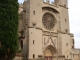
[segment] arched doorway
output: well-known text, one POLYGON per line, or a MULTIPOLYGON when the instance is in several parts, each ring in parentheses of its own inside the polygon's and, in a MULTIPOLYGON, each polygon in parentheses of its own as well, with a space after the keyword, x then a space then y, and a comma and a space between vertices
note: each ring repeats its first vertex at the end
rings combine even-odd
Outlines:
POLYGON ((56 53, 56 49, 51 45, 49 45, 44 51, 44 60, 53 60, 53 57, 56 53))

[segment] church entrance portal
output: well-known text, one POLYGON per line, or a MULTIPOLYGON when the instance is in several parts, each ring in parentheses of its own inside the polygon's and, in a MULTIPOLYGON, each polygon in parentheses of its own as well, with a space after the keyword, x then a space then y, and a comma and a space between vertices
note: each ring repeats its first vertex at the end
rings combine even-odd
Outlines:
POLYGON ((53 56, 55 55, 56 51, 53 47, 53 45, 52 47, 51 45, 47 47, 44 52, 44 60, 53 60, 53 56))

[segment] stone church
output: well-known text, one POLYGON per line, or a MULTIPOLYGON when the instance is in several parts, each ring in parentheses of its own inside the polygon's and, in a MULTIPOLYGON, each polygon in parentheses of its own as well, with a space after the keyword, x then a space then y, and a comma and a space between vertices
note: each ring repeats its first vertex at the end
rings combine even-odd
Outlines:
POLYGON ((55 0, 52 2, 49 1, 51 0, 24 0, 24 3, 19 5, 19 25, 18 30, 19 38, 18 42, 19 40, 19 49, 23 51, 18 55, 19 54, 17 54, 14 60, 21 60, 19 59, 24 60, 80 60, 80 51, 79 49, 75 49, 74 46, 74 36, 71 32, 70 34, 69 22, 68 5, 67 0, 55 0))

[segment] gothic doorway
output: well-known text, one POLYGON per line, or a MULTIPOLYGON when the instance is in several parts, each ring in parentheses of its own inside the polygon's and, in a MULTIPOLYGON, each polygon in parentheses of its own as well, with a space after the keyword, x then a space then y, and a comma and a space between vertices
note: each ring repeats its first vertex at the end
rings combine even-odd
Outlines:
POLYGON ((49 45, 44 51, 44 60, 53 60, 53 56, 56 54, 56 50, 53 46, 49 45))

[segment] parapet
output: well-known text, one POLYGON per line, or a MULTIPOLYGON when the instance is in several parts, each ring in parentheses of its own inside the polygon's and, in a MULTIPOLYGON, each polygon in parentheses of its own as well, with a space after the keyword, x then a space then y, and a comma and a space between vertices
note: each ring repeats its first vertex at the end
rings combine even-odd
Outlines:
POLYGON ((67 4, 67 0, 44 0, 44 2, 52 5, 57 5, 63 7, 68 7, 67 4))

